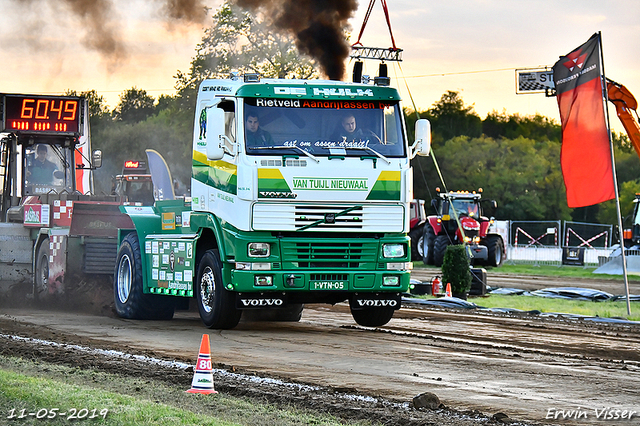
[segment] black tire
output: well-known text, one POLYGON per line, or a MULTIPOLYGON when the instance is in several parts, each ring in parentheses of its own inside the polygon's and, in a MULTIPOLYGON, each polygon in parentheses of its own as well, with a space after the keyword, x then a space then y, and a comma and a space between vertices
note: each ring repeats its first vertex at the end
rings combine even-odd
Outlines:
POLYGON ((411 240, 411 260, 415 261, 420 260, 422 256, 419 249, 420 241, 423 235, 423 226, 418 226, 420 227, 415 228, 410 231, 409 236, 411 240))
POLYGON ((301 320, 304 304, 289 304, 286 308, 276 309, 247 309, 242 312, 243 321, 265 321, 288 322, 298 322, 301 320))
POLYGON ((50 243, 49 238, 44 238, 38 248, 35 261, 34 282, 34 300, 37 302, 43 302, 50 298, 50 295, 48 285, 49 269, 50 243))
POLYGON ((168 320, 172 318, 174 313, 174 300, 169 296, 156 295, 143 293, 143 279, 141 259, 141 251, 137 234, 133 232, 125 236, 118 251, 114 277, 114 301, 116 313, 122 318, 133 319, 160 320, 168 320))
POLYGON ((486 238, 486 243, 488 250, 488 254, 487 265, 497 267, 503 263, 504 257, 504 247, 503 242, 501 237, 496 235, 491 235, 486 238))
POLYGON ((196 298, 201 319, 206 327, 216 329, 230 329, 236 327, 240 320, 242 312, 235 307, 235 294, 225 289, 222 277, 222 267, 217 250, 212 249, 206 251, 199 262, 196 285, 196 298))
POLYGON ((435 237, 434 248, 434 265, 440 267, 441 267, 443 262, 444 256, 446 249, 450 243, 448 235, 439 235, 435 237))
POLYGON ((423 263, 426 265, 434 265, 434 250, 435 234, 433 228, 429 223, 424 226, 423 243, 423 263))
POLYGON ((382 326, 388 323, 394 314, 394 308, 381 307, 380 308, 358 309, 357 310, 351 309, 351 313, 356 323, 362 326, 369 327, 377 327, 382 326))

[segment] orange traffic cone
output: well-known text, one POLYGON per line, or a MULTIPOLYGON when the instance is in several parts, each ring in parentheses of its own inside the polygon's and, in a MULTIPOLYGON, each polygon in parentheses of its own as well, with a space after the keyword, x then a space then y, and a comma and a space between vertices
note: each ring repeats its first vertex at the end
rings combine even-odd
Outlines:
POLYGON ((446 290, 446 297, 452 297, 451 284, 449 283, 447 283, 446 290))
POLYGON ((188 393, 214 394, 219 393, 214 390, 214 383, 212 371, 212 365, 210 351, 210 343, 208 334, 203 334, 200 347, 197 363, 195 368, 194 375, 192 382, 191 389, 187 390, 188 393))

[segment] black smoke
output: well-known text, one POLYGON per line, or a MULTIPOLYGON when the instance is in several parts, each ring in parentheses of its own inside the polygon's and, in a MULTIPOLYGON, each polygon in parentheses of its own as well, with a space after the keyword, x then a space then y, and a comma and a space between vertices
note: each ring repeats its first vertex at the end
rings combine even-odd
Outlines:
MULTIPOLYGON (((60 14, 56 15, 60 17, 70 14, 78 18, 80 22, 80 26, 69 31, 69 35, 84 34, 82 41, 85 46, 99 53, 112 64, 116 64, 127 56, 126 45, 120 33, 119 22, 114 9, 113 0, 12 0, 20 5, 24 15, 18 18, 27 21, 34 15, 42 21, 41 11, 46 2, 60 14)), ((159 5, 159 10, 168 22, 205 23, 207 9, 202 0, 148 0, 159 5)))
POLYGON ((289 32, 295 36, 298 50, 318 61, 324 73, 329 79, 342 80, 345 73, 345 59, 349 56, 350 47, 346 40, 345 32, 349 27, 348 21, 352 18, 358 6, 357 0, 236 0, 239 6, 255 11, 260 11, 278 28, 289 32))

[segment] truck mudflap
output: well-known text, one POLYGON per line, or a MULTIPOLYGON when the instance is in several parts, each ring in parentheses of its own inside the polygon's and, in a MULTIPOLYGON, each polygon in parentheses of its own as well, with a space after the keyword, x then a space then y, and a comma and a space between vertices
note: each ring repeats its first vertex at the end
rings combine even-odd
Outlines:
POLYGON ((287 307, 288 301, 287 294, 280 292, 261 292, 257 293, 238 293, 236 299, 236 309, 262 309, 269 308, 274 309, 287 307))
POLYGON ((401 307, 401 293, 354 293, 349 298, 350 306, 352 310, 362 310, 374 308, 393 308, 395 311, 401 307))

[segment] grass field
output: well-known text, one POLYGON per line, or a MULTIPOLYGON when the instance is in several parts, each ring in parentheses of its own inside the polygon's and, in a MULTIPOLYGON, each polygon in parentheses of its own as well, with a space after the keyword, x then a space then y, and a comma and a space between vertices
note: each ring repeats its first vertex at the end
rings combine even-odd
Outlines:
MULTIPOLYGON (((488 295, 484 297, 471 298, 468 300, 480 306, 490 308, 509 308, 527 311, 538 311, 546 313, 563 313, 608 318, 623 318, 634 321, 640 321, 640 302, 631 302, 631 315, 627 314, 626 301, 610 301, 598 302, 558 299, 529 296, 505 295, 488 295)), ((488 273, 523 275, 532 275, 556 277, 569 277, 573 278, 606 280, 610 279, 623 281, 623 277, 619 275, 609 275, 593 274, 594 268, 589 268, 565 266, 556 266, 510 265, 506 264, 497 268, 485 267, 488 273)), ((629 283, 640 283, 640 276, 629 275, 629 283)), ((440 269, 435 267, 425 266, 416 261, 416 269, 440 269)))
POLYGON ((275 424, 284 426, 311 425, 327 426, 350 425, 370 425, 376 423, 364 422, 347 422, 324 414, 290 408, 285 409, 251 400, 231 397, 222 394, 212 395, 190 394, 164 383, 144 378, 133 378, 10 357, 0 356, 0 424, 22 426, 40 425, 55 426, 74 424, 117 426, 201 426, 266 425, 275 424))
MULTIPOLYGON (((542 265, 538 266, 523 264, 504 264, 496 268, 497 267, 482 266, 490 273, 528 275, 535 275, 561 277, 567 277, 600 280, 605 279, 618 280, 623 281, 623 275, 593 274, 594 268, 589 268, 570 266, 562 266, 542 265)), ((420 262, 414 261, 414 269, 438 270, 441 269, 433 266, 425 266, 420 262)), ((640 275, 628 275, 629 282, 640 282, 640 275)))
POLYGON ((553 299, 533 296, 489 295, 484 297, 469 298, 469 301, 475 303, 479 306, 489 308, 509 308, 527 311, 535 310, 546 313, 560 313, 590 316, 596 316, 606 318, 623 318, 634 321, 640 321, 640 303, 636 302, 631 302, 631 315, 627 315, 627 308, 626 301, 608 301, 598 302, 560 299, 553 299))

